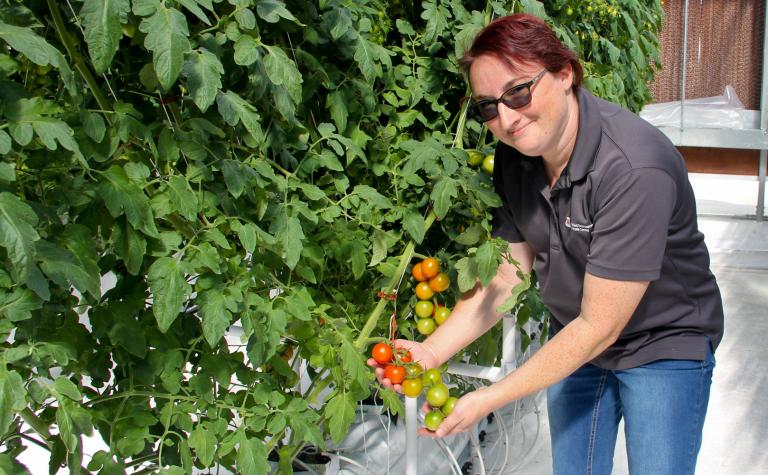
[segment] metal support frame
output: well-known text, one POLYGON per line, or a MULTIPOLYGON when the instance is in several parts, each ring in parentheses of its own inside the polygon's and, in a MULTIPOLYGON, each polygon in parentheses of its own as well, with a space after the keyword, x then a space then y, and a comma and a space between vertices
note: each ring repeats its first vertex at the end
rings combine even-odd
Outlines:
MULTIPOLYGON (((447 371, 452 374, 484 379, 492 383, 497 381, 513 371, 517 365, 515 354, 515 349, 517 345, 517 341, 514 316, 504 315, 503 322, 502 355, 499 367, 489 367, 451 362, 447 371)), ((418 440, 418 407, 416 398, 406 398, 406 475, 416 475, 419 471, 418 440)))
POLYGON ((689 0, 685 0, 685 4, 683 28, 681 93, 680 106, 681 110, 679 127, 658 127, 672 142, 676 146, 693 146, 760 150, 758 173, 758 197, 756 207, 756 221, 764 221, 765 215, 766 171, 768 167, 768 7, 765 11, 764 26, 763 61, 761 83, 761 99, 759 115, 759 124, 754 124, 755 128, 737 129, 720 129, 686 128, 684 122, 687 70, 686 66, 687 56, 688 22, 689 0))

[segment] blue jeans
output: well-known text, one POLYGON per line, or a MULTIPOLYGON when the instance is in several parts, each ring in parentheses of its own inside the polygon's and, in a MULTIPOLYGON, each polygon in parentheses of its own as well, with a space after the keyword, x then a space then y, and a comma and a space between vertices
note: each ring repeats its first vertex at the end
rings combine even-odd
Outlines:
POLYGON ((585 365, 563 381, 549 388, 547 394, 554 469, 554 475, 611 475, 617 431, 620 420, 624 417, 629 469, 630 475, 693 475, 701 442, 703 425, 708 404, 714 357, 710 351, 707 360, 661 360, 631 369, 614 371, 601 369, 590 364, 585 365))

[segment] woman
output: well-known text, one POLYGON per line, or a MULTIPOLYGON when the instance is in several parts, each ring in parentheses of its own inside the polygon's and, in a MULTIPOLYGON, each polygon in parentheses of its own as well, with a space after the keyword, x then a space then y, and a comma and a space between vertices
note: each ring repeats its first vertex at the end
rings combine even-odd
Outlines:
MULTIPOLYGON (((583 72, 575 54, 563 46, 543 20, 522 14, 498 19, 482 30, 462 59, 473 90, 471 116, 485 124, 498 140, 493 181, 504 205, 493 216, 493 234, 509 241, 509 252, 525 271, 536 269, 543 299, 552 313, 550 340, 526 362, 499 382, 463 396, 433 435, 441 437, 465 431, 492 411, 546 387, 555 474, 610 474, 618 424, 624 418, 630 474, 693 474, 700 444, 714 361, 713 352, 722 338, 723 316, 719 289, 709 269, 709 255, 697 227, 694 197, 682 159, 671 143, 657 130, 629 112, 593 96, 581 87, 583 72)), ((495 311, 518 281, 515 266, 504 264, 488 288, 478 285, 460 300, 449 319, 422 343, 400 341, 428 368, 443 363, 498 322, 501 316, 495 311)), ((386 387, 394 387, 377 367, 377 377, 386 387)))

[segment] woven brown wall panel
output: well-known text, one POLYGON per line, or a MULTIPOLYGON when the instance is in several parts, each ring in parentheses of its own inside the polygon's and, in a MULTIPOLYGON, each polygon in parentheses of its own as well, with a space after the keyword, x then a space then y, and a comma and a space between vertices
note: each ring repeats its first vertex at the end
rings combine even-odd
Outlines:
MULTIPOLYGON (((686 81, 686 98, 710 97, 722 94, 725 86, 730 84, 734 87, 738 96, 748 109, 759 110, 760 98, 765 0, 689 0, 686 81)), ((662 67, 651 86, 654 102, 666 102, 680 100, 681 94, 683 25, 685 0, 666 0, 664 6, 665 20, 660 38, 662 49, 662 67)))

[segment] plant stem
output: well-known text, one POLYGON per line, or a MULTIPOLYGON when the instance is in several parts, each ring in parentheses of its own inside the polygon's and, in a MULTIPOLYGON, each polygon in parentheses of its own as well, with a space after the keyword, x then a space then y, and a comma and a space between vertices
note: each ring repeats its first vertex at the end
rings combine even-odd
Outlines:
MULTIPOLYGON (((66 28, 65 23, 60 10, 57 4, 56 0, 47 0, 47 4, 53 18, 55 28, 64 46, 74 63, 76 68, 90 88, 100 108, 105 111, 113 111, 110 102, 98 85, 94 77, 66 28)), ((105 114, 105 118, 110 125, 113 123, 109 114, 105 114)))
MULTIPOLYGON (((359 350, 366 344, 370 335, 375 328, 382 313, 389 302, 387 299, 380 299, 376 306, 372 311, 354 343, 355 347, 359 350)), ((415 243, 412 239, 406 246, 400 257, 400 262, 395 272, 391 278, 384 292, 389 293, 393 292, 397 287, 403 276, 413 256, 415 248, 415 243)), ((434 222, 436 218, 433 208, 431 209, 425 219, 424 230, 428 230, 434 222)))

